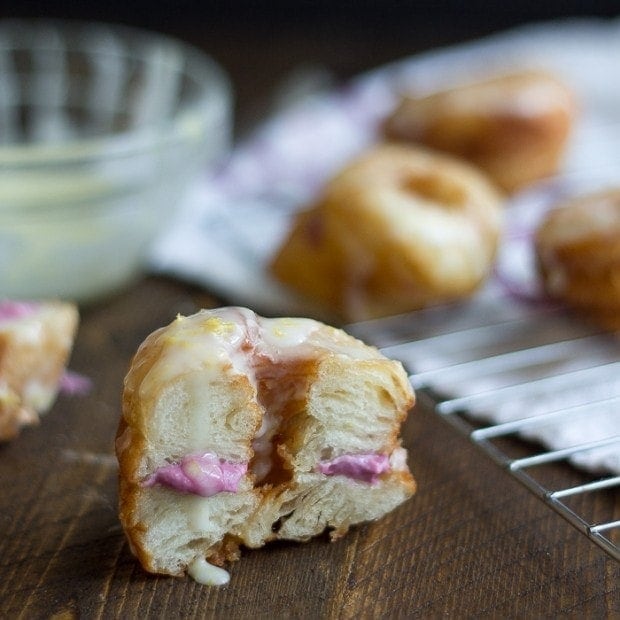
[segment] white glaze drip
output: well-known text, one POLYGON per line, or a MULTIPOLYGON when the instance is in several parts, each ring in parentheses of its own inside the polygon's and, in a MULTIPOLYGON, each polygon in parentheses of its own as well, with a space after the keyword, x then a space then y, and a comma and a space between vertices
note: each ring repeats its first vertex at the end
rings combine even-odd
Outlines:
POLYGON ((203 558, 199 557, 199 558, 194 559, 188 567, 188 574, 197 582, 203 585, 214 586, 221 586, 227 584, 230 580, 230 575, 225 569, 212 565, 203 558))

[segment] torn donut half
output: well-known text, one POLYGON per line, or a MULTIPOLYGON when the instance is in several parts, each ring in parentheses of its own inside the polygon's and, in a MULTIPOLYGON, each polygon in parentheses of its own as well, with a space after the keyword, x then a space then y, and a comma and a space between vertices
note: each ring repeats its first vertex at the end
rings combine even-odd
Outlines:
POLYGON ((24 427, 38 424, 41 416, 52 407, 60 388, 67 361, 71 353, 79 321, 78 308, 70 302, 48 301, 0 300, 0 443, 14 439, 24 427))
POLYGON ((276 539, 304 541, 328 529, 333 539, 345 534, 351 525, 380 518, 414 494, 415 483, 407 466, 407 454, 399 439, 400 428, 415 398, 403 366, 339 329, 305 318, 262 318, 246 308, 203 310, 189 317, 178 316, 171 324, 150 334, 138 349, 125 380, 122 416, 117 434, 116 449, 120 467, 120 519, 133 552, 147 571, 175 575, 188 573, 203 583, 225 582, 225 577, 208 569, 239 557, 239 546, 256 548, 276 539))

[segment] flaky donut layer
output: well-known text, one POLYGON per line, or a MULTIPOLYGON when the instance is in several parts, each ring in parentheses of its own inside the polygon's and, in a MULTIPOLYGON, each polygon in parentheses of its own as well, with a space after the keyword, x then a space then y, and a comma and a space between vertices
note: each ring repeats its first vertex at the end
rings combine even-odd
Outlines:
POLYGON ((348 165, 328 183, 318 203, 310 210, 300 214, 271 264, 272 272, 284 283, 346 320, 359 320, 403 312, 466 296, 476 290, 489 274, 497 248, 502 218, 501 197, 483 175, 466 164, 426 150, 397 145, 381 145, 370 150, 348 165))
POLYGON ((223 308, 180 318, 149 336, 137 351, 125 380, 123 410, 116 445, 120 468, 120 518, 133 551, 148 571, 179 575, 204 558, 216 564, 237 558, 239 545, 257 547, 272 539, 306 540, 328 528, 340 536, 354 523, 378 518, 408 498, 416 488, 398 438, 401 423, 413 402, 413 392, 401 365, 339 330, 308 319, 265 319, 244 308, 223 308))

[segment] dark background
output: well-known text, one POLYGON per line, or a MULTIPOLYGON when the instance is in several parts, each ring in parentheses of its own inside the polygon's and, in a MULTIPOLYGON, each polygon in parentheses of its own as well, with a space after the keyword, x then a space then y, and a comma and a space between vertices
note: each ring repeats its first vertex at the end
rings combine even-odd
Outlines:
POLYGON ((108 0, 73 2, 59 0, 11 2, 4 0, 0 4, 0 17, 53 17, 117 22, 161 32, 183 39, 207 51, 221 63, 231 76, 235 88, 238 126, 255 122, 268 104, 268 99, 281 80, 297 67, 312 64, 327 68, 336 79, 345 79, 359 72, 422 50, 468 40, 530 22, 584 16, 612 17, 620 14, 620 2, 561 0, 548 2, 532 0, 495 1, 471 0, 418 1, 374 0, 347 2, 333 0, 252 2, 248 0, 197 1, 193 0, 108 0))

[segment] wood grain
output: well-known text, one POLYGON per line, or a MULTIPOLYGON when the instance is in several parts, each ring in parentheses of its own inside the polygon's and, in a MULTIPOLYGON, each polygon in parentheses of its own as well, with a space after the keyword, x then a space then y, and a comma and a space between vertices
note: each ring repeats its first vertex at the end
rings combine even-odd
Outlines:
MULTIPOLYGON (((187 313, 218 303, 199 291, 166 280, 150 278, 113 300, 84 311, 71 366, 95 379, 93 392, 84 397, 61 397, 39 426, 25 430, 16 441, 0 447, 0 616, 8 618, 208 618, 376 618, 457 616, 536 617, 565 615, 577 617, 613 617, 620 612, 620 566, 542 504, 427 409, 416 407, 403 432, 420 489, 414 498, 381 521, 356 528, 336 544, 322 537, 307 544, 278 544, 246 553, 232 568, 232 583, 220 589, 199 586, 191 580, 152 576, 143 572, 128 550, 117 519, 116 465, 111 445, 118 420, 121 383, 131 356, 147 333, 172 319, 179 312, 187 313)), ((619 501, 609 496, 603 509, 620 513, 619 501)), ((555 474, 570 479, 570 470, 555 474)))

